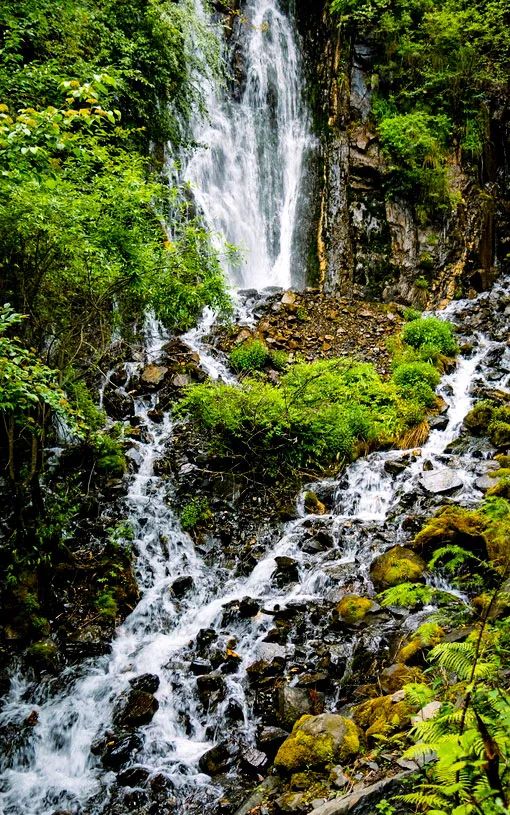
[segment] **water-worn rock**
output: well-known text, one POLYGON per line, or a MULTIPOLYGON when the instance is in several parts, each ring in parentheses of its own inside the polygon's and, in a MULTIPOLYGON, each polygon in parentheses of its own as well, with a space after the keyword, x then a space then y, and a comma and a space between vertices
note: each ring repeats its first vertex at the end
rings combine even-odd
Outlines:
POLYGON ((193 588, 194 584, 193 578, 190 576, 181 576, 175 580, 172 584, 171 589, 172 594, 177 598, 180 599, 188 592, 193 588))
POLYGON ((149 694, 153 694, 158 690, 160 683, 159 675, 147 673, 130 679, 129 683, 134 690, 142 691, 149 694))
POLYGON ((400 546, 396 546, 374 559, 370 567, 370 577, 377 590, 382 590, 406 582, 418 582, 422 580, 426 569, 426 563, 422 558, 410 549, 400 546))
POLYGON ((137 751, 141 749, 143 741, 136 733, 121 732, 116 734, 108 733, 102 738, 92 743, 91 748, 91 752, 95 755, 100 756, 103 764, 107 769, 117 770, 129 761, 137 751))
POLYGON ((297 720, 301 718, 304 714, 308 714, 312 712, 312 704, 309 693, 305 688, 291 687, 284 685, 278 688, 277 702, 278 720, 278 724, 284 728, 286 727, 291 728, 297 720))
POLYGON ((199 697, 202 703, 209 708, 215 706, 225 698, 226 690, 225 680, 221 673, 217 672, 211 672, 213 673, 201 675, 197 677, 197 688, 199 697))
POLYGON ((311 811, 310 815, 347 815, 347 813, 351 813, 355 815, 372 811, 372 803, 379 801, 383 793, 387 793, 390 789, 397 788, 402 781, 410 774, 410 771, 406 771, 391 777, 385 778, 378 782, 356 791, 350 794, 325 803, 315 808, 311 811))
POLYGON ((276 754, 279 748, 288 737, 289 736, 289 732, 279 727, 269 726, 271 727, 262 727, 257 735, 257 746, 272 760, 276 754))
POLYGON ((447 468, 437 470, 433 470, 429 472, 424 472, 420 479, 421 484, 428 493, 433 494, 450 494, 463 487, 463 482, 458 473, 447 468))
POLYGON ((145 724, 151 721, 159 707, 159 702, 152 694, 141 690, 134 689, 120 696, 116 704, 113 716, 113 722, 123 727, 134 727, 145 724))
POLYGON ((159 366, 155 364, 148 364, 143 371, 141 375, 141 379, 144 384, 149 386, 156 387, 162 384, 165 377, 168 371, 168 367, 164 366, 159 366))
POLYGON ((229 743, 225 741, 215 746, 202 755, 199 761, 199 767, 201 771, 211 776, 216 775, 228 768, 232 764, 235 759, 235 751, 229 743))
POLYGON ((360 745, 358 728, 353 721, 337 714, 326 713, 316 716, 304 716, 296 722, 288 739, 282 744, 275 758, 275 765, 280 771, 288 773, 318 767, 323 767, 330 763, 348 760, 357 754, 360 745))

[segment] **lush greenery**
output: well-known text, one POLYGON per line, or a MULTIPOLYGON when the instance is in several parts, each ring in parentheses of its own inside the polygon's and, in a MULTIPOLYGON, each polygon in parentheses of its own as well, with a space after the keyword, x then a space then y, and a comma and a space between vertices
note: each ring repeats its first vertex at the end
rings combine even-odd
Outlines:
POLYGON ((372 84, 375 94, 374 114, 384 150, 389 160, 389 186, 393 192, 403 194, 420 203, 431 217, 456 205, 459 199, 451 169, 453 156, 469 163, 480 158, 491 137, 489 125, 490 115, 506 91, 510 66, 510 40, 507 4, 502 0, 472 0, 439 2, 430 0, 331 0, 332 11, 337 15, 345 36, 374 43, 376 54, 372 84))
POLYGON ((266 366, 271 366, 277 369, 283 368, 287 361, 287 353, 279 351, 270 351, 266 345, 260 340, 252 340, 243 343, 232 350, 229 356, 229 360, 232 367, 239 373, 248 373, 263 370, 266 366))
MULTIPOLYGON (((269 474, 280 474, 286 469, 323 467, 332 463, 349 461, 365 446, 394 444, 408 431, 425 420, 427 409, 435 404, 434 388, 440 379, 435 366, 422 360, 396 364, 391 380, 383 380, 372 365, 347 358, 292 364, 275 385, 262 378, 247 377, 240 387, 216 383, 207 383, 191 387, 179 405, 178 412, 191 416, 207 437, 213 450, 232 459, 235 466, 246 471, 260 468, 269 474)), ((257 370, 266 363, 269 353, 261 343, 254 342, 235 350, 234 356, 238 369, 257 370)), ((432 340, 437 336, 452 338, 450 325, 433 320, 432 340)), ((399 343, 411 356, 417 352, 402 336, 399 343)), ((455 349, 453 341, 440 346, 455 349)), ((425 320, 407 324, 405 332, 410 325, 429 322, 425 320)))
MULTIPOLYGON (((405 686, 406 701, 416 710, 436 701, 434 716, 418 716, 408 738, 405 758, 418 760, 424 769, 414 791, 401 796, 401 801, 433 815, 501 815, 508 810, 510 782, 510 701, 507 678, 510 661, 510 595, 509 590, 510 556, 508 550, 510 527, 510 501, 500 497, 488 497, 478 508, 466 509, 453 505, 443 507, 422 529, 415 538, 414 545, 429 556, 428 570, 447 577, 449 584, 471 598, 469 603, 448 591, 439 591, 432 586, 403 583, 385 591, 380 597, 384 605, 398 605, 416 608, 435 603, 439 610, 408 639, 396 656, 399 663, 420 664, 426 667, 421 680, 405 686), (448 628, 460 624, 460 635, 451 641, 445 636, 448 628)), ((396 811, 388 803, 388 812, 396 811)))

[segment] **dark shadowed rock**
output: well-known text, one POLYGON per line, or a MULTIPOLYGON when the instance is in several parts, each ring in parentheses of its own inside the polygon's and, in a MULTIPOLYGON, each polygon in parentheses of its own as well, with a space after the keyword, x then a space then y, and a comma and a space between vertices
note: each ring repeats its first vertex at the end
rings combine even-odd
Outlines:
POLYGON ((171 589, 172 593, 176 598, 180 599, 188 592, 193 588, 194 584, 193 578, 190 576, 183 576, 176 579, 172 584, 171 589))
POLYGON ((151 721, 159 707, 159 703, 155 697, 150 693, 134 689, 124 694, 122 694, 117 701, 113 716, 114 723, 123 727, 134 727, 146 724, 151 721))
POLYGON ((133 678, 128 682, 134 690, 138 690, 146 693, 153 694, 158 690, 160 683, 159 675, 147 673, 133 678))

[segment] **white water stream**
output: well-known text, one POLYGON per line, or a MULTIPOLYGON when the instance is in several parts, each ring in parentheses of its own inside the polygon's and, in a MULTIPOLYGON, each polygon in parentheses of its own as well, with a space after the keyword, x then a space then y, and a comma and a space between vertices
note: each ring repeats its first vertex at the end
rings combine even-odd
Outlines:
POLYGON ((231 281, 240 288, 250 287, 261 289, 271 285, 288 287, 291 283, 296 208, 305 155, 311 143, 307 111, 303 101, 304 83, 294 27, 277 0, 247 0, 239 16, 234 16, 236 33, 227 49, 226 59, 229 63, 235 51, 242 65, 232 68, 238 91, 234 98, 227 88, 212 82, 206 88, 208 118, 197 115, 193 136, 201 148, 193 152, 185 168, 184 177, 191 184, 196 202, 211 232, 240 249, 242 262, 229 269, 231 281))

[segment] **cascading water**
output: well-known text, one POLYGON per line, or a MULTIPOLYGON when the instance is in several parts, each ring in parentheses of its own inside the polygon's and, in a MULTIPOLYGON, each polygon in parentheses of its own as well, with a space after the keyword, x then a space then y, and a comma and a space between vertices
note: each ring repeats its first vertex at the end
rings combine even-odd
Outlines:
POLYGON ((238 248, 241 254, 240 263, 230 267, 229 275, 235 286, 262 289, 268 286, 290 286, 293 257, 293 238, 298 195, 306 152, 312 143, 303 95, 304 85, 295 33, 290 17, 281 10, 279 0, 248 0, 236 22, 226 57, 227 64, 232 65, 234 55, 240 56, 232 78, 238 92, 233 96, 226 87, 211 82, 207 89, 207 119, 197 115, 194 138, 202 147, 194 151, 185 166, 184 177, 191 185, 196 202, 210 231, 238 248))

